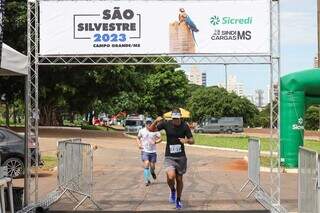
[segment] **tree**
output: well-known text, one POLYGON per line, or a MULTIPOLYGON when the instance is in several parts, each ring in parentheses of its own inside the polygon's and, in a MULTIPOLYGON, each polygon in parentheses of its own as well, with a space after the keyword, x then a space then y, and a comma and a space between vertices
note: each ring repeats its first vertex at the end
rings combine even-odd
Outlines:
POLYGON ((228 93, 225 89, 214 86, 215 87, 199 88, 193 92, 191 97, 189 98, 187 106, 191 113, 193 120, 198 120, 202 119, 206 117, 243 117, 245 125, 253 125, 254 118, 258 113, 258 109, 247 99, 243 97, 238 96, 234 93, 228 93))
MULTIPOLYGON (((13 1, 9 0, 5 4, 5 11, 3 25, 4 25, 3 32, 3 41, 10 46, 26 54, 26 49, 27 15, 27 10, 26 1, 18 0, 13 1)), ((9 119, 10 115, 9 110, 13 105, 15 101, 18 103, 23 103, 24 97, 24 77, 18 76, 7 76, 5 77, 0 77, 0 96, 4 95, 5 99, 4 102, 6 110, 6 125, 9 126, 9 119)), ((13 110, 13 114, 16 114, 15 110, 13 110)))
MULTIPOLYGON (((188 82, 183 72, 174 70, 178 67, 177 63, 172 65, 147 65, 145 66, 119 65, 92 67, 88 66, 62 67, 57 67, 39 66, 39 95, 40 125, 63 125, 63 114, 69 114, 72 118, 75 113, 83 114, 87 112, 92 111, 97 107, 101 110, 105 109, 111 112, 123 111, 153 114, 153 115, 160 114, 177 106, 181 107, 185 106, 187 98, 191 95, 188 89, 188 82)), ((6 13, 4 21, 4 41, 9 45, 21 52, 26 54, 27 8, 27 2, 20 0, 8 0, 6 3, 6 13)), ((0 93, 4 93, 13 95, 15 90, 20 93, 9 98, 12 104, 17 97, 23 100, 23 96, 17 88, 24 88, 24 79, 18 82, 10 78, 6 79, 0 78, 0 93)))
POLYGON ((4 97, 2 101, 5 105, 5 114, 6 126, 10 126, 9 120, 10 116, 10 112, 9 110, 14 104, 15 100, 23 100, 24 94, 24 78, 19 76, 8 76, 4 77, 0 77, 0 97, 4 97))
POLYGON ((120 112, 126 112, 130 114, 134 113, 138 113, 138 111, 140 103, 140 98, 137 93, 133 92, 126 92, 122 91, 116 96, 114 96, 108 104, 108 112, 112 114, 116 114, 120 112))
POLYGON ((186 104, 188 96, 188 81, 183 71, 179 70, 175 71, 171 70, 164 71, 162 70, 153 74, 146 76, 145 85, 145 93, 141 97, 141 111, 146 112, 154 116, 161 115, 175 107, 184 107, 186 104))
MULTIPOLYGON (((260 111, 258 116, 255 117, 254 127, 255 126, 257 126, 265 128, 270 128, 270 103, 268 104, 260 111)), ((276 111, 279 109, 277 108, 274 110, 276 111)), ((276 104, 275 102, 274 104, 276 104)))
POLYGON ((306 110, 305 117, 305 129, 310 130, 318 130, 319 128, 320 123, 319 122, 319 112, 320 108, 317 106, 311 106, 306 110))
POLYGON ((27 51, 27 1, 23 0, 6 0, 5 3, 5 8, 4 19, 3 26, 4 24, 3 33, 3 41, 10 46, 26 55, 27 51))

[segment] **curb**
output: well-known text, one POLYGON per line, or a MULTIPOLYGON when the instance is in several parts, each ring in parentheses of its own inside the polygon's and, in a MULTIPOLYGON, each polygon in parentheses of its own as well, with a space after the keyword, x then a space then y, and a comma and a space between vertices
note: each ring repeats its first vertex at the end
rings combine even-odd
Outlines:
POLYGON ((123 133, 124 136, 132 139, 136 139, 138 137, 136 136, 125 133, 123 133))
MULTIPOLYGON (((187 144, 184 146, 198 147, 196 148, 207 149, 211 149, 223 151, 228 151, 244 153, 248 153, 248 150, 237 149, 229 148, 217 147, 201 145, 191 145, 187 144)), ((268 151, 261 151, 261 156, 270 156, 270 152, 268 151)), ((274 154, 277 154, 275 151, 274 154)))
POLYGON ((58 130, 64 129, 77 130, 81 130, 81 127, 73 127, 59 126, 39 126, 39 129, 60 129, 58 130))
MULTIPOLYGON (((288 173, 286 174, 298 174, 298 169, 290 169, 282 168, 281 167, 282 171, 280 171, 280 173, 284 174, 288 173)), ((260 171, 262 172, 266 172, 270 173, 270 168, 268 167, 260 167, 260 171)), ((273 173, 277 173, 276 169, 274 169, 273 173)))
MULTIPOLYGON (((243 153, 248 153, 248 150, 237 149, 229 148, 217 147, 211 146, 199 145, 195 145, 185 144, 185 146, 190 147, 194 147, 202 149, 210 149, 222 151, 227 151, 243 153)), ((261 151, 261 156, 270 156, 270 152, 268 151, 261 151)), ((135 136, 124 133, 123 134, 123 135, 129 138, 135 139, 137 137, 135 136)), ((277 154, 275 151, 274 154, 277 154)), ((163 142, 161 143, 165 143, 167 142, 163 142)))

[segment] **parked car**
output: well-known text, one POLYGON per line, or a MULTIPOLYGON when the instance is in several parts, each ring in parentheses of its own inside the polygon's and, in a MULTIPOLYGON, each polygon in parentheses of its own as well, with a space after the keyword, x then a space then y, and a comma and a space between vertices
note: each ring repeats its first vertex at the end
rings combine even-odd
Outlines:
POLYGON ((229 117, 215 118, 211 117, 213 118, 207 118, 201 121, 197 127, 195 128, 194 132, 199 133, 227 133, 231 134, 233 132, 243 132, 243 118, 241 117, 229 117))
POLYGON ((124 125, 126 134, 127 133, 129 133, 138 134, 139 130, 143 128, 145 125, 145 119, 143 115, 129 115, 125 120, 124 125))
POLYGON ((105 125, 109 125, 110 121, 109 115, 105 113, 100 113, 98 117, 101 122, 101 124, 105 125))
MULTIPOLYGON (((11 130, 4 128, 0 128, 0 149, 1 165, 3 166, 7 166, 8 172, 8 176, 12 177, 14 178, 23 176, 25 171, 25 164, 24 166, 25 160, 25 156, 24 152, 25 142, 24 136, 22 136, 11 130)), ((31 158, 35 160, 35 150, 36 149, 32 148, 31 153, 32 153, 31 158)), ((40 154, 39 155, 39 165, 40 165, 44 164, 41 162, 40 154)), ((35 161, 33 160, 31 161, 32 165, 33 165, 35 161)))

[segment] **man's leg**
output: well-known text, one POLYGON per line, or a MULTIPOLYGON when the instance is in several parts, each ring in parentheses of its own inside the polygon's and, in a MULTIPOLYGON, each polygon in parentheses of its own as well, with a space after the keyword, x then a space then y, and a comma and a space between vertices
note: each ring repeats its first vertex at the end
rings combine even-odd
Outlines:
POLYGON ((175 170, 170 168, 171 169, 167 170, 167 183, 171 191, 169 199, 170 204, 171 203, 175 203, 176 199, 176 193, 175 184, 176 174, 175 170))
POLYGON ((175 184, 176 174, 174 169, 171 169, 167 171, 167 183, 169 187, 172 191, 175 191, 175 184))
POLYGON ((177 201, 180 201, 182 193, 183 187, 183 176, 178 174, 176 175, 177 189, 177 201))
POLYGON ((181 198, 183 187, 183 174, 187 173, 186 172, 187 166, 187 158, 185 157, 181 157, 178 162, 176 178, 177 186, 177 192, 176 207, 177 209, 181 209, 182 207, 181 198))

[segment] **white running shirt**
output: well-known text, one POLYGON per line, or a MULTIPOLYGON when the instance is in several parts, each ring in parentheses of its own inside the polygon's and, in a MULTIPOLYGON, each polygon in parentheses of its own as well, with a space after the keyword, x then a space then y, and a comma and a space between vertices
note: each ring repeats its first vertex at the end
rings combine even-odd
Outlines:
POLYGON ((138 137, 140 139, 143 149, 144 152, 151 153, 156 153, 156 143, 155 145, 156 140, 160 138, 161 136, 160 132, 150 132, 145 126, 143 129, 139 130, 138 137))

